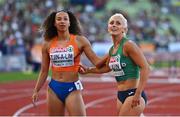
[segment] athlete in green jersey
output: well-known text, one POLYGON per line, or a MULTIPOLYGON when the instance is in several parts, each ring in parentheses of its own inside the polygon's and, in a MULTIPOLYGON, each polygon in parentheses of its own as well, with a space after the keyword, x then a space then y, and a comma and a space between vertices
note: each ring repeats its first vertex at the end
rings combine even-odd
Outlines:
POLYGON ((127 21, 122 14, 117 13, 110 17, 108 24, 108 31, 112 38, 113 44, 113 45, 109 51, 109 56, 107 60, 106 59, 106 63, 103 67, 99 69, 94 67, 95 68, 91 68, 83 69, 85 70, 81 72, 85 74, 88 73, 104 73, 112 71, 113 74, 115 78, 116 78, 118 91, 117 96, 117 103, 118 115, 123 116, 127 115, 130 116, 139 116, 143 111, 145 107, 147 100, 146 96, 144 92, 144 88, 146 84, 150 70, 148 63, 146 59, 138 46, 132 41, 128 40, 125 36, 127 32, 127 21))

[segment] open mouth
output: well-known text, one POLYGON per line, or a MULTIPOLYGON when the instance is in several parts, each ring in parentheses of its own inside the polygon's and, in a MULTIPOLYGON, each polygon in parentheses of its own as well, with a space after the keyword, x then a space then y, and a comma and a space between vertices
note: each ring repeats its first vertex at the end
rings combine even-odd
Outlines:
POLYGON ((118 31, 118 29, 116 28, 111 28, 111 31, 116 32, 114 31, 118 31))
POLYGON ((119 30, 116 29, 112 29, 111 31, 115 32, 119 30))

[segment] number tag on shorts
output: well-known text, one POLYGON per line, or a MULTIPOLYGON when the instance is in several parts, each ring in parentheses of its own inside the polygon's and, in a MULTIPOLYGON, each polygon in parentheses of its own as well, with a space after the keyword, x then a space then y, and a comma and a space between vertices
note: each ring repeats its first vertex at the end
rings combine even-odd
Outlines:
POLYGON ((77 90, 82 90, 83 88, 82 84, 80 80, 79 80, 75 82, 74 81, 75 87, 76 85, 77 90))

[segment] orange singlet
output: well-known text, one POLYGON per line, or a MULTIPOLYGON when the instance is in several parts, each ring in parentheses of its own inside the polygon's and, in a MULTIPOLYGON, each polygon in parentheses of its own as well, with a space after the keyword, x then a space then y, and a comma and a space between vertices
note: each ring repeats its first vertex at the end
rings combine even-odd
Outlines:
POLYGON ((50 59, 52 66, 52 70, 55 71, 71 71, 78 72, 79 68, 80 58, 80 54, 78 55, 76 54, 80 52, 79 51, 77 43, 75 42, 76 36, 71 34, 70 37, 70 39, 67 45, 66 46, 66 47, 61 46, 63 45, 58 44, 58 38, 56 37, 54 37, 50 45, 49 53, 50 57, 50 59), (76 57, 74 56, 77 55, 76 57))

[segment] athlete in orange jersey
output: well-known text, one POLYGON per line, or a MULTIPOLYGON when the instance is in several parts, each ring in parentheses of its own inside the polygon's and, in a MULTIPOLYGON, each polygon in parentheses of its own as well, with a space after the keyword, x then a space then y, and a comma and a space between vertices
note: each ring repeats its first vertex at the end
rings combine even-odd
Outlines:
POLYGON ((97 57, 91 48, 90 42, 85 37, 81 35, 80 25, 79 22, 73 14, 69 11, 61 10, 63 11, 53 12, 47 17, 42 26, 44 30, 44 39, 45 39, 42 50, 42 64, 40 73, 32 96, 32 100, 34 105, 38 98, 38 93, 45 82, 47 78, 50 64, 51 62, 52 72, 52 77, 48 87, 47 102, 49 115, 59 115, 63 116, 65 112, 65 107, 70 115, 77 116, 85 116, 86 114, 84 103, 81 93, 81 91, 83 88, 81 83, 78 78, 78 74, 80 58, 83 51, 90 61, 96 66, 100 65, 101 58, 97 57))
POLYGON ((66 71, 68 72, 73 71, 78 72, 80 65, 79 66, 80 60, 80 55, 81 55, 76 42, 76 36, 71 34, 70 37, 69 42, 66 43, 68 44, 64 47, 59 44, 58 43, 58 39, 57 37, 53 38, 53 40, 51 44, 50 45, 49 54, 50 52, 50 57, 52 64, 52 70, 55 71, 59 71, 61 72, 66 71), (78 55, 75 57, 74 59, 74 55, 78 55))

